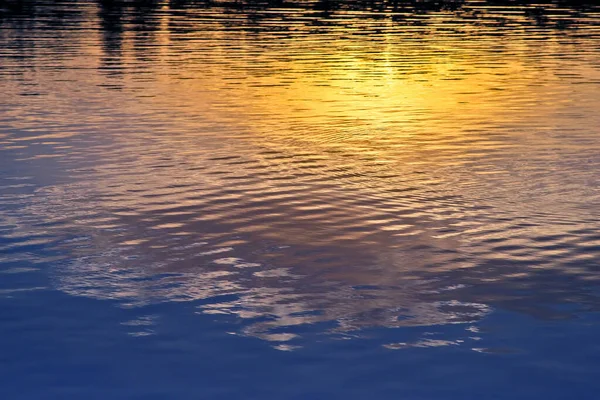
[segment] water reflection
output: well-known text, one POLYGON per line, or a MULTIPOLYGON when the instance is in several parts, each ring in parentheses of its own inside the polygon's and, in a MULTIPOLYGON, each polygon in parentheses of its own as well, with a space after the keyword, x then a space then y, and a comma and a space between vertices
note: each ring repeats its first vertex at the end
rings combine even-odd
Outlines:
MULTIPOLYGON (((497 308, 516 310, 541 318, 568 318, 586 310, 597 310, 598 219, 593 212, 599 205, 597 87, 600 78, 597 48, 597 8, 582 2, 520 7, 493 2, 319 2, 307 4, 254 2, 211 4, 202 2, 103 1, 96 4, 26 3, 5 8, 2 15, 5 69, 0 87, 9 96, 2 100, 2 162, 5 180, 35 181, 28 187, 11 181, 2 186, 3 228, 12 239, 8 261, 32 258, 28 246, 43 243, 58 253, 51 272, 54 287, 74 295, 121 301, 122 306, 137 307, 159 302, 194 301, 200 314, 233 315, 243 320, 243 333, 291 346, 303 335, 327 332, 346 337, 370 326, 399 327, 463 323, 472 333, 478 320, 497 308), (326 327, 303 330, 304 325, 321 323, 326 327), (68 9, 70 24, 62 22, 68 9)), ((456 345, 455 339, 423 339, 412 346, 456 345)))

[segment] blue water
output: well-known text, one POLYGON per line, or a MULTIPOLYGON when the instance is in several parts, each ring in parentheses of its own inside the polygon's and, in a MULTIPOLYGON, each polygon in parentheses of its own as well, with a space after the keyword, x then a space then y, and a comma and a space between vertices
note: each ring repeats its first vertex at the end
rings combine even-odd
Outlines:
POLYGON ((591 2, 370 2, 263 2, 209 3, 193 1, 7 1, 0 5, 0 397, 8 399, 597 399, 600 363, 600 216, 600 96, 600 9, 591 2))

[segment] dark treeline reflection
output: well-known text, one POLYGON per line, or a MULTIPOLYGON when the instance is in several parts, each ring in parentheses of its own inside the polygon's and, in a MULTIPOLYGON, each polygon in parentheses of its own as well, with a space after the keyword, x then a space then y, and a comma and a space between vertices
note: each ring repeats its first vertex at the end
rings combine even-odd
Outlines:
MULTIPOLYGON (((213 9, 218 12, 240 14, 247 20, 243 25, 236 19, 236 29, 245 29, 250 31, 287 30, 291 28, 285 24, 261 24, 265 20, 269 20, 278 9, 298 9, 319 17, 302 22, 314 27, 317 34, 319 26, 333 24, 327 19, 338 11, 368 12, 360 18, 389 18, 399 26, 425 26, 434 23, 427 18, 427 14, 438 12, 455 13, 464 26, 485 24, 499 27, 515 23, 514 16, 521 17, 516 23, 533 25, 548 28, 567 29, 582 24, 582 13, 597 9, 597 2, 588 0, 490 0, 479 2, 464 0, 229 0, 219 1, 209 0, 96 0, 97 13, 103 37, 103 45, 106 56, 104 60, 105 71, 112 75, 121 74, 119 66, 124 32, 135 31, 135 43, 139 46, 153 42, 154 33, 158 28, 161 15, 172 12, 191 12, 202 9, 213 9)), ((22 40, 19 31, 43 27, 53 30, 59 48, 66 40, 64 32, 89 19, 89 13, 83 16, 83 9, 89 10, 90 2, 74 0, 8 0, 0 3, 0 25, 17 29, 12 39, 14 48, 21 49, 16 57, 31 55, 36 45, 36 40, 22 40)), ((171 23, 168 28, 172 32, 194 29, 188 25, 184 27, 171 23)), ((137 54, 141 61, 152 56, 147 46, 137 54)), ((221 21, 226 28, 231 23, 226 17, 221 21)), ((284 16, 294 22, 294 16, 284 16)), ((587 18, 585 24, 591 23, 587 18)))
MULTIPOLYGON (((104 46, 109 64, 119 56, 125 30, 135 31, 138 43, 151 41, 158 27, 160 15, 170 12, 212 8, 226 12, 238 12, 244 15, 248 21, 240 28, 250 30, 290 29, 284 24, 261 25, 261 21, 273 17, 268 10, 275 11, 279 8, 304 10, 308 12, 321 11, 320 19, 311 19, 307 24, 317 26, 328 23, 327 19, 330 13, 338 11, 369 11, 360 18, 389 17, 400 26, 405 25, 425 26, 432 22, 426 18, 428 13, 441 12, 455 13, 465 25, 491 24, 497 27, 516 22, 511 17, 522 17, 518 24, 529 24, 550 28, 564 29, 581 24, 582 13, 597 9, 597 2, 588 0, 490 0, 479 2, 464 0, 311 0, 305 1, 289 0, 97 0, 97 14, 103 34, 104 46), (503 12, 510 11, 510 18, 503 12), (391 12, 396 14, 386 15, 391 12)), ((58 40, 64 40, 61 32, 84 21, 88 16, 82 16, 82 8, 89 8, 90 2, 55 0, 8 0, 0 3, 0 24, 9 25, 18 29, 31 29, 38 27, 56 28, 54 34, 58 40)), ((24 52, 35 47, 35 41, 20 41, 18 33, 13 39, 24 52)), ((171 24, 168 28, 173 31, 181 30, 179 26, 171 24)), ((225 25, 229 24, 226 18, 222 20, 225 25)))
MULTIPOLYGON (((103 13, 101 14, 114 22, 118 20, 118 14, 136 14, 138 23, 157 10, 164 8, 173 9, 219 7, 234 10, 262 9, 276 7, 286 7, 322 10, 344 10, 400 11, 421 12, 448 10, 461 10, 468 11, 473 4, 479 7, 492 6, 522 7, 532 6, 536 11, 526 10, 522 11, 527 15, 552 14, 554 7, 572 7, 576 9, 587 9, 597 5, 596 1, 584 0, 489 0, 478 2, 466 0, 305 0, 154 0, 96 0, 103 13)), ((78 12, 78 6, 90 3, 76 0, 69 1, 61 0, 4 0, 0 6, 0 19, 8 19, 25 16, 30 17, 35 16, 48 18, 48 22, 54 22, 58 24, 78 12)))
MULTIPOLYGON (((390 11, 398 11, 424 13, 445 10, 458 10, 469 11, 469 7, 473 2, 466 0, 305 0, 167 0, 99 0, 98 2, 103 9, 109 9, 115 11, 120 9, 125 12, 138 12, 143 15, 165 6, 171 9, 200 8, 219 7, 232 10, 251 10, 281 7, 309 9, 326 11, 341 10, 390 11)), ((505 6, 509 7, 522 6, 532 6, 535 10, 525 10, 523 14, 532 16, 536 18, 540 15, 552 14, 552 9, 557 6, 570 7, 584 9, 594 6, 596 2, 588 0, 555 0, 551 1, 535 0, 489 0, 482 2, 476 2, 477 6, 505 6)), ((544 21, 537 18, 539 23, 544 21)))

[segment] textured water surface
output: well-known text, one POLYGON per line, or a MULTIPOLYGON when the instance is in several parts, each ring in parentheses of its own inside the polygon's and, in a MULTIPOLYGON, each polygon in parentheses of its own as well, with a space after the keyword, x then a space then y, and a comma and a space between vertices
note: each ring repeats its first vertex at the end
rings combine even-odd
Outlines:
POLYGON ((329 1, 311 2, 94 1, 8 1, 0 4, 0 365, 9 399, 76 398, 228 398, 595 399, 598 388, 600 284, 600 8, 587 1, 510 2, 504 1, 376 2, 329 1))

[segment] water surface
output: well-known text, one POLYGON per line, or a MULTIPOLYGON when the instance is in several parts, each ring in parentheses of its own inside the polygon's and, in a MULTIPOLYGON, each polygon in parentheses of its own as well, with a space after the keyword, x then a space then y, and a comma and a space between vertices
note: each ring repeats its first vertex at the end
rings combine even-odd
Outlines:
POLYGON ((600 235, 600 96, 600 9, 591 2, 365 2, 293 2, 105 1, 91 2, 10 1, 0 6, 0 275, 2 374, 9 379, 7 398, 279 398, 534 399, 594 398, 597 390, 600 235))

